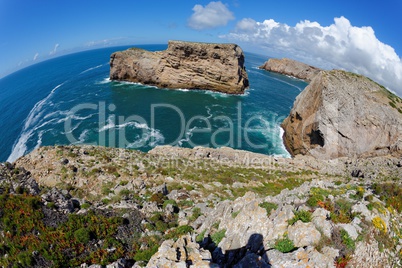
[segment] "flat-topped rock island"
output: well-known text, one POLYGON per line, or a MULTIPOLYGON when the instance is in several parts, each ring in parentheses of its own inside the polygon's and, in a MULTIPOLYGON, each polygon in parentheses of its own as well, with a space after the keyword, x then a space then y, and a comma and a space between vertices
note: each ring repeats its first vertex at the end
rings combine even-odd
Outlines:
POLYGON ((131 48, 125 51, 116 52, 111 55, 110 62, 110 79, 113 80, 133 82, 156 86, 161 88, 178 89, 198 89, 215 91, 230 94, 242 94, 249 85, 249 81, 245 67, 245 59, 243 51, 237 44, 220 44, 174 41, 169 41, 167 50, 154 52, 136 48, 131 48))

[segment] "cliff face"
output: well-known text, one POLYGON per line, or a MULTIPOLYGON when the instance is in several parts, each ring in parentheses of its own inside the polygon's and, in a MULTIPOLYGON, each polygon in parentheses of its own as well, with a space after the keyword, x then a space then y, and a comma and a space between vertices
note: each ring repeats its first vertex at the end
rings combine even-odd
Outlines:
POLYGON ((284 138, 285 145, 293 155, 302 154, 308 154, 318 158, 331 159, 345 156, 349 157, 362 156, 380 156, 394 153, 398 154, 402 153, 402 100, 368 78, 343 71, 321 71, 296 99, 290 114, 284 121, 282 125, 285 131, 284 138))
POLYGON ((260 68, 261 69, 295 77, 306 81, 311 82, 314 77, 321 71, 320 69, 300 62, 293 60, 285 58, 281 59, 274 59, 272 58, 265 62, 260 68))
POLYGON ((244 65, 244 55, 242 49, 238 46, 234 44, 218 44, 198 43, 175 41, 169 41, 168 50, 157 52, 152 52, 135 48, 113 53, 110 59, 110 79, 135 82, 166 88, 178 89, 178 88, 211 90, 231 94, 241 94, 249 85, 248 77, 244 65))

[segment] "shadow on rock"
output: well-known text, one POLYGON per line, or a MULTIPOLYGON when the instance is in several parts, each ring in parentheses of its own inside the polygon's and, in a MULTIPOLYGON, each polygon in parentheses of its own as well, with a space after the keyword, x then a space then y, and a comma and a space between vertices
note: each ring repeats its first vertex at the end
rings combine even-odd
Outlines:
POLYGON ((246 246, 240 248, 228 250, 227 249, 224 253, 220 247, 216 247, 209 236, 205 238, 203 242, 201 243, 201 247, 212 251, 212 263, 209 267, 219 267, 228 268, 232 267, 237 268, 241 268, 258 267, 267 268, 271 267, 269 264, 269 260, 266 254, 266 251, 263 245, 263 235, 256 233, 251 235, 246 246))

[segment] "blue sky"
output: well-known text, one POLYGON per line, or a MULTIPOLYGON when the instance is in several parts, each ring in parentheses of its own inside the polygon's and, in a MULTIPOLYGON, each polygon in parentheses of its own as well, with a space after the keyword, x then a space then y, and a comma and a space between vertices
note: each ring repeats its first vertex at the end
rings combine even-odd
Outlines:
POLYGON ((43 0, 39 1, 19 0, 0 0, 0 77, 25 66, 50 58, 77 51, 106 46, 165 43, 170 39, 211 42, 232 42, 240 44, 244 50, 275 57, 291 57, 326 68, 343 68, 367 75, 402 94, 402 0, 369 1, 282 1, 236 0, 218 1, 186 0, 155 1, 147 0, 116 1, 94 0, 43 0))

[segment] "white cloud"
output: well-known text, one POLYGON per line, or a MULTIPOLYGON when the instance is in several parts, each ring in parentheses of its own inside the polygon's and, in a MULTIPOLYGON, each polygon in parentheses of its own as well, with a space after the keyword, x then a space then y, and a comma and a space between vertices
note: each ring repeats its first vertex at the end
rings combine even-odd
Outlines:
POLYGON ((233 20, 234 18, 233 14, 222 2, 218 1, 219 2, 211 2, 204 7, 198 4, 194 6, 193 11, 194 12, 188 21, 188 26, 194 29, 199 30, 214 28, 220 26, 225 26, 229 20, 233 20))
POLYGON ((55 43, 54 49, 51 51, 50 51, 49 55, 53 55, 56 54, 57 50, 59 46, 58 42, 56 45, 55 43))
POLYGON ((36 61, 39 55, 39 53, 36 53, 33 58, 33 61, 36 61))
POLYGON ((293 27, 286 24, 276 22, 272 19, 258 22, 248 18, 242 20, 238 22, 234 32, 220 37, 261 45, 268 48, 277 54, 302 60, 314 65, 325 68, 339 68, 359 73, 367 76, 380 83, 401 95, 402 95, 402 60, 391 46, 385 44, 378 40, 372 27, 357 27, 352 25, 346 17, 334 18, 334 23, 325 27, 316 22, 307 21, 302 21, 298 23, 293 27))

